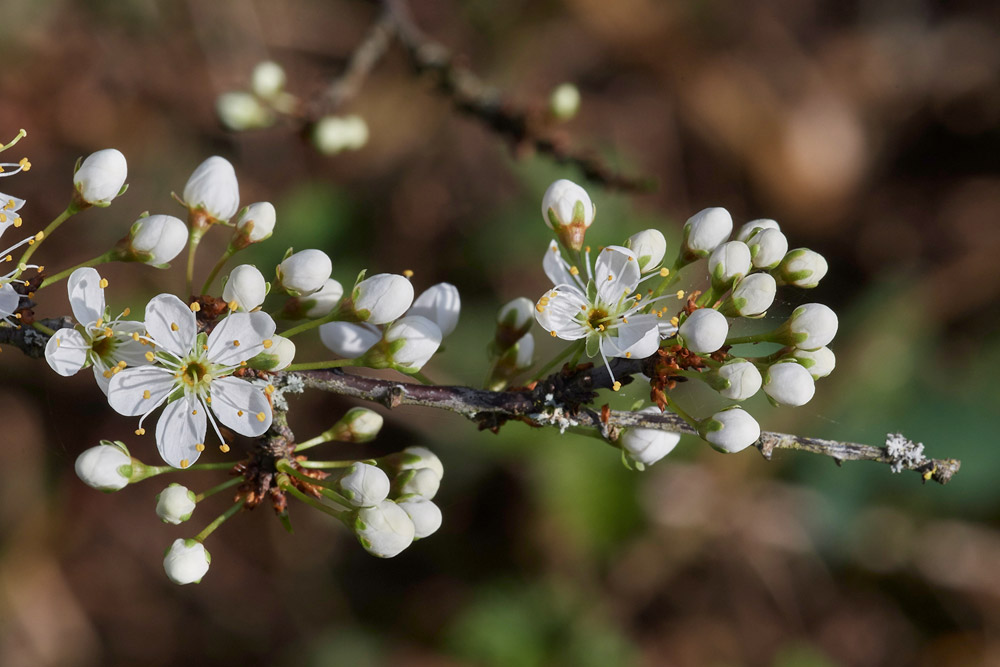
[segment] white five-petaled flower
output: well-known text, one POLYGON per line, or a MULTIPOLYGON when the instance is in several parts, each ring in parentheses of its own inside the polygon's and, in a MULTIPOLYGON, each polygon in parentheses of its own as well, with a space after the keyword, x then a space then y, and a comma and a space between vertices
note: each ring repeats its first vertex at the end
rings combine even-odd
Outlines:
POLYGON ((143 435, 142 421, 162 404, 167 405, 157 423, 156 438, 158 450, 165 461, 175 467, 185 468, 195 461, 203 450, 208 421, 212 424, 225 452, 228 448, 215 421, 245 436, 259 436, 269 428, 272 420, 272 411, 265 391, 246 380, 231 376, 247 360, 273 345, 274 321, 264 312, 231 313, 218 323, 210 335, 198 334, 196 318, 192 310, 174 295, 162 294, 149 301, 145 315, 146 336, 141 338, 155 346, 145 356, 153 365, 125 369, 113 376, 109 390, 109 404, 121 414, 141 417, 137 434, 143 435))
MULTIPOLYGON (((553 240, 543 262, 545 272, 555 285, 538 300, 535 316, 538 323, 552 335, 565 340, 585 340, 587 356, 601 356, 610 374, 608 357, 645 358, 654 353, 660 344, 656 315, 639 312, 650 304, 671 297, 643 300, 635 291, 640 282, 640 267, 635 254, 629 249, 619 246, 608 246, 600 252, 591 271, 588 251, 586 255, 587 283, 580 277, 578 268, 569 266, 562 258, 558 247, 553 240)), ((616 390, 621 387, 612 375, 613 386, 616 390)))
MULTIPOLYGON (((10 283, 23 281, 16 279, 16 275, 28 268, 39 268, 35 265, 15 265, 9 272, 0 271, 0 322, 7 322, 15 327, 20 325, 12 316, 19 309, 21 296, 10 283)), ((20 227, 23 222, 16 212, 25 204, 25 200, 0 192, 0 236, 11 227, 20 227)), ((42 234, 38 233, 21 240, 0 253, 0 266, 7 262, 13 262, 13 251, 26 244, 31 244, 42 238, 42 234)), ((24 158, 17 163, 0 163, 0 177, 7 177, 30 169, 30 162, 24 158)), ((10 147, 26 134, 23 129, 12 142, 0 147, 0 152, 10 147)))
POLYGON ((104 291, 108 283, 95 268, 79 268, 71 274, 67 282, 68 293, 72 311, 79 324, 76 328, 61 328, 48 341, 45 351, 46 360, 53 370, 63 376, 71 376, 91 364, 97 384, 106 395, 111 378, 126 367, 147 365, 146 353, 150 348, 140 335, 146 330, 142 323, 122 319, 129 314, 128 308, 116 318, 111 318, 106 307, 104 291))

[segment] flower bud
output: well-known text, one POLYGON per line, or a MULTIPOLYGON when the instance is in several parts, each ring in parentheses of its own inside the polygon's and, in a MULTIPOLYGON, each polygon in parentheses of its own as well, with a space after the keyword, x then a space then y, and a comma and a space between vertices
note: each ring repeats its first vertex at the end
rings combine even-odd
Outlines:
POLYGON ((797 360, 802 366, 806 368, 815 380, 826 377, 835 369, 836 363, 836 359, 834 353, 827 347, 821 347, 815 350, 806 350, 796 349, 791 353, 791 357, 797 360))
POLYGON ((363 280, 354 287, 352 297, 354 312, 359 320, 373 324, 383 324, 391 322, 404 314, 412 304, 414 293, 412 285, 409 280, 400 275, 382 273, 363 280))
POLYGON ((436 473, 439 479, 443 478, 443 465, 440 459, 430 450, 421 446, 409 446, 402 451, 384 458, 380 462, 386 469, 397 473, 401 471, 423 469, 429 469, 436 473))
POLYGON ((575 250, 581 250, 587 228, 592 224, 597 210, 586 191, 580 186, 566 179, 560 179, 551 184, 543 195, 541 210, 543 218, 547 225, 557 233, 564 245, 575 250))
POLYGON ((815 381, 807 369, 796 361, 781 361, 770 366, 764 379, 764 391, 776 404, 791 407, 797 407, 808 403, 815 394, 815 381))
POLYGON ((737 358, 727 362, 713 373, 725 384, 716 388, 722 396, 734 400, 740 401, 748 399, 757 393, 762 385, 762 376, 754 364, 744 359, 737 358))
POLYGON ((156 512, 163 522, 176 525, 189 520, 196 506, 196 496, 193 491, 177 483, 172 483, 156 496, 156 512))
POLYGON ((442 523, 442 514, 440 508, 429 499, 414 495, 403 497, 396 501, 398 506, 405 511, 415 526, 414 540, 428 537, 439 529, 442 523))
POLYGON ((719 207, 704 209, 687 220, 683 229, 682 253, 686 256, 688 261, 701 257, 706 257, 717 247, 728 239, 733 227, 732 217, 726 209, 719 207))
POLYGON ((527 333, 515 344, 516 354, 514 365, 515 369, 519 371, 529 368, 534 363, 533 356, 534 356, 535 342, 531 333, 527 333))
POLYGON ((122 489, 128 484, 133 472, 132 458, 123 445, 106 440, 102 440, 100 445, 87 449, 78 456, 75 463, 75 471, 77 475, 84 483, 93 488, 106 492, 112 492, 122 489))
POLYGON ((711 254, 708 261, 708 270, 713 287, 721 291, 729 289, 735 280, 742 278, 751 269, 751 251, 745 243, 738 241, 731 241, 719 245, 711 254))
POLYGON ((167 576, 174 584, 183 585, 193 583, 199 583, 208 570, 211 560, 211 556, 202 543, 192 539, 179 539, 175 540, 166 553, 163 564, 167 576))
POLYGON ((262 104, 256 96, 244 91, 228 91, 220 94, 216 100, 216 113, 220 121, 226 128, 236 132, 269 127, 274 121, 274 116, 270 110, 262 104))
POLYGON ((82 163, 74 175, 73 181, 77 195, 81 201, 88 205, 102 207, 108 206, 114 198, 123 192, 123 188, 127 175, 127 163, 123 154, 116 149, 104 149, 91 154, 82 163))
POLYGON ((778 266, 776 271, 780 280, 785 284, 790 284, 802 288, 811 288, 816 287, 821 279, 826 275, 828 268, 827 262, 823 256, 811 250, 805 248, 801 248, 788 252, 778 266))
POLYGON ((292 363, 297 349, 291 339, 275 334, 271 338, 272 345, 261 352, 248 361, 248 366, 257 370, 276 371, 282 370, 292 363))
POLYGON ((342 358, 351 359, 360 358, 382 339, 382 332, 372 325, 364 323, 359 324, 344 322, 330 322, 319 326, 321 342, 329 349, 342 358))
POLYGON ((563 83, 558 86, 552 91, 549 101, 549 108, 550 112, 554 118, 565 121, 574 117, 579 109, 581 98, 580 92, 576 86, 571 83, 563 83))
POLYGON ((415 526, 406 511, 390 500, 385 500, 375 506, 360 509, 353 524, 353 528, 363 548, 373 555, 383 558, 390 558, 399 554, 411 544, 415 536, 415 526))
POLYGON ((188 241, 188 230, 184 222, 173 216, 156 214, 141 218, 134 223, 130 230, 128 246, 121 256, 121 261, 141 261, 152 266, 162 266, 173 260, 183 249, 188 241))
POLYGON ((241 211, 236 221, 232 247, 236 249, 242 249, 251 244, 261 242, 271 236, 276 222, 276 212, 274 206, 269 202, 257 202, 246 207, 241 211))
POLYGON ((389 366, 404 373, 416 373, 426 364, 438 349, 442 339, 440 329, 428 319, 418 316, 406 316, 393 323, 384 333, 383 339, 386 344, 389 366))
POLYGON ((320 250, 312 249, 300 251, 289 256, 278 265, 276 272, 278 283, 292 296, 308 295, 321 289, 332 274, 332 263, 328 255, 320 250))
POLYGON ((336 154, 345 150, 359 150, 367 143, 369 136, 369 129, 364 119, 359 116, 354 115, 346 117, 327 116, 318 121, 314 127, 312 136, 314 145, 319 152, 328 155, 336 154))
POLYGON ((390 481, 387 475, 382 470, 375 466, 361 462, 357 462, 350 466, 337 483, 343 496, 355 507, 369 507, 377 505, 387 498, 390 490, 390 481))
POLYGON ((458 290, 454 285, 447 283, 439 283, 422 292, 414 301, 407 314, 425 317, 436 324, 441 332, 442 336, 447 336, 455 330, 459 317, 461 304, 458 290))
POLYGON ((837 316, 832 309, 822 304, 811 303, 800 306, 794 310, 791 316, 779 332, 779 341, 804 350, 814 350, 828 345, 835 337, 839 324, 837 316))
POLYGON ((343 432, 336 437, 337 441, 360 443, 371 441, 378 435, 384 423, 383 416, 367 408, 359 407, 353 407, 338 421, 338 425, 343 432))
POLYGON ((716 351, 724 345, 728 334, 729 327, 726 317, 716 310, 709 308, 702 308, 694 311, 680 325, 678 332, 685 347, 697 354, 709 354, 716 351))
POLYGON ((529 331, 534 321, 534 303, 526 297, 518 297, 501 307, 497 314, 497 329, 495 337, 495 347, 501 352, 509 348, 529 331))
POLYGON ((343 296, 343 287, 337 280, 329 278, 319 290, 303 297, 296 297, 289 300, 284 307, 283 314, 287 319, 317 319, 329 315, 339 304, 343 296))
POLYGON ((734 407, 726 409, 716 413, 711 417, 701 421, 698 425, 699 435, 719 451, 730 453, 738 452, 755 443, 760 438, 760 427, 756 420, 743 409, 734 407))
POLYGON ((212 156, 201 163, 188 179, 183 192, 183 200, 191 211, 201 210, 213 221, 227 221, 237 212, 239 201, 239 189, 234 169, 229 161, 219 156, 212 156))
POLYGON ((429 468, 422 468, 400 472, 394 481, 397 496, 417 495, 432 500, 440 488, 441 479, 436 470, 429 468))
POLYGON ((753 267, 761 269, 773 269, 781 262, 788 250, 788 243, 784 234, 777 229, 766 229, 757 232, 746 242, 751 252, 753 267))
POLYGON ((286 82, 286 75, 283 69, 279 64, 272 61, 262 61, 254 67, 251 77, 251 91, 262 98, 267 99, 274 97, 282 91, 286 82))
POLYGON ((757 219, 748 222, 741 226, 736 235, 735 239, 740 241, 747 242, 753 235, 759 231, 770 229, 780 231, 780 226, 775 220, 769 219, 757 219))
POLYGON ((233 303, 240 310, 248 312, 259 308, 263 303, 267 293, 267 284, 261 272, 251 265, 245 264, 236 267, 231 271, 223 289, 223 299, 230 304, 231 310, 233 303))
POLYGON ((662 261, 666 251, 666 241, 662 233, 655 229, 647 229, 631 236, 625 243, 625 247, 633 251, 638 261, 641 273, 649 273, 658 267, 662 261))
MULTIPOLYGON (((629 459, 641 466, 648 466, 654 464, 672 451, 680 440, 680 433, 649 428, 629 428, 624 430, 620 437, 619 444, 626 453, 629 459)), ((637 411, 644 414, 661 414, 660 409, 654 406, 650 406, 637 411)))
POLYGON ((735 285, 731 294, 720 309, 725 314, 729 316, 755 317, 764 314, 772 304, 776 295, 777 285, 775 279, 768 273, 752 273, 739 280, 735 285))

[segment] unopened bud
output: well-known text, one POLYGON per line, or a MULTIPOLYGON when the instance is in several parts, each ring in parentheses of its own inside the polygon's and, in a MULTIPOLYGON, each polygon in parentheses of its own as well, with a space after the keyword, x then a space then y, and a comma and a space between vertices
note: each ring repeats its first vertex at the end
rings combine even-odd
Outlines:
POLYGON ((757 219, 748 222, 741 226, 736 235, 735 240, 746 242, 756 233, 763 230, 771 229, 780 231, 780 226, 775 220, 769 219, 757 219))
POLYGON ((720 307, 720 311, 729 316, 756 317, 763 315, 772 304, 776 295, 777 285, 773 277, 766 273, 752 273, 739 280, 735 285, 730 296, 720 307))
POLYGON ((228 91, 220 94, 216 100, 216 113, 220 121, 226 128, 237 132, 264 128, 274 124, 274 115, 268 108, 264 106, 256 96, 244 91, 228 91))
POLYGON ((725 208, 716 207, 705 209, 697 213, 686 221, 683 230, 682 253, 688 261, 702 257, 706 257, 721 244, 728 239, 733 227, 732 217, 725 208))
POLYGON ((563 83, 558 86, 552 91, 549 101, 549 108, 553 117, 560 120, 568 120, 575 116, 579 109, 581 100, 581 96, 577 87, 571 83, 563 83))
POLYGON ((688 316, 680 326, 678 332, 684 346, 697 354, 709 354, 716 351, 724 345, 729 331, 728 320, 719 311, 709 308, 702 308, 696 310, 688 316))
POLYGON ((412 495, 400 498, 396 502, 409 516, 415 527, 414 540, 425 538, 437 531, 441 526, 443 517, 440 508, 430 500, 421 496, 412 495))
POLYGON ((411 544, 415 537, 415 526, 406 511, 390 500, 385 500, 375 506, 363 508, 358 511, 352 526, 362 547, 371 554, 383 558, 390 558, 399 554, 411 544))
POLYGON ((289 256, 278 265, 276 272, 278 283, 284 289, 293 296, 308 295, 321 289, 332 274, 332 262, 327 254, 317 249, 307 249, 295 253, 289 256))
POLYGON ((751 268, 751 251, 745 243, 738 241, 731 241, 719 245, 710 255, 708 261, 708 269, 713 288, 721 292, 729 289, 735 281, 747 274, 751 268))
POLYGON ((711 417, 701 421, 698 425, 698 434, 720 452, 734 453, 740 451, 754 444, 760 438, 760 427, 756 420, 743 409, 734 407, 716 413, 711 417))
POLYGON ((394 488, 397 496, 417 495, 432 500, 440 488, 441 478, 436 471, 429 468, 402 471, 394 480, 394 488))
POLYGON ((713 385, 722 396, 733 400, 742 401, 754 396, 761 388, 763 380, 759 371, 754 364, 744 359, 737 358, 727 362, 712 373, 719 381, 717 387, 713 382, 713 385))
POLYGON ((765 229, 757 232, 746 242, 751 252, 753 267, 760 269, 774 269, 782 260, 788 251, 788 243, 784 234, 777 229, 765 229))
POLYGON ((236 267, 231 271, 223 289, 223 299, 228 303, 235 303, 238 309, 249 312, 259 308, 263 303, 267 293, 267 284, 261 272, 252 265, 246 264, 236 267))
MULTIPOLYGON (((383 336, 386 366, 390 367, 405 373, 417 373, 428 362, 440 346, 442 338, 440 330, 433 322, 421 316, 406 316, 394 322, 385 332, 383 336)), ((374 367, 379 367, 378 360, 374 360, 374 367)))
POLYGON ((812 288, 817 286, 819 282, 826 274, 828 270, 828 263, 822 255, 806 248, 800 248, 787 253, 778 266, 776 270, 777 277, 785 284, 789 284, 802 288, 812 288))
POLYGON ((501 307, 497 314, 497 329, 495 337, 495 344, 498 350, 502 352, 510 347, 529 331, 534 321, 534 303, 526 297, 518 297, 501 307))
POLYGON ((364 119, 359 116, 354 115, 346 117, 327 116, 318 121, 314 127, 312 136, 314 145, 319 152, 328 155, 336 154, 345 150, 359 150, 367 143, 369 136, 369 129, 364 119))
POLYGON ((437 325, 441 332, 442 336, 447 336, 455 330, 459 319, 461 304, 458 288, 449 283, 439 283, 422 292, 414 301, 406 314, 425 317, 437 325))
POLYGON ((196 507, 196 496, 193 491, 177 483, 172 483, 156 496, 156 512, 160 519, 165 523, 177 525, 190 519, 193 512, 196 507))
POLYGON ((556 232, 567 247, 577 250, 582 248, 586 230, 593 222, 597 210, 587 192, 580 186, 566 179, 560 179, 551 184, 544 194, 541 208, 543 218, 547 225, 556 232))
POLYGON ((790 360, 776 363, 770 366, 764 379, 764 391, 776 404, 785 406, 796 407, 806 404, 811 400, 815 393, 815 381, 807 369, 796 361, 790 360))
POLYGON ((658 268, 666 252, 666 241, 662 233, 655 229, 647 229, 631 236, 625 243, 625 247, 630 249, 635 255, 642 273, 647 273, 658 268))
POLYGON ((244 248, 251 244, 260 242, 272 236, 276 221, 276 212, 274 206, 269 202, 258 202, 245 207, 236 219, 234 235, 231 244, 233 248, 238 249, 244 248))
POLYGON ((234 168, 228 160, 219 156, 212 156, 201 163, 190 176, 183 191, 183 200, 191 212, 201 211, 213 221, 227 221, 237 212, 239 201, 239 190, 234 168))
POLYGON ((123 443, 102 440, 100 445, 87 449, 78 456, 75 463, 75 471, 77 475, 84 483, 93 488, 106 492, 112 492, 125 488, 133 474, 132 459, 123 443))
POLYGON ((199 583, 208 570, 211 560, 211 556, 202 543, 192 539, 176 539, 167 551, 164 560, 164 569, 168 578, 175 584, 182 585, 193 583, 199 583))
POLYGON ((106 207, 122 192, 127 175, 127 163, 123 154, 116 149, 104 149, 89 155, 82 163, 74 175, 73 180, 77 195, 81 201, 90 206, 106 207))
POLYGON ((248 366, 257 370, 276 371, 282 370, 293 362, 296 352, 295 344, 288 338, 275 334, 271 339, 271 346, 265 349, 248 361, 248 366))
POLYGON ((188 230, 184 222, 173 216, 156 214, 141 218, 134 223, 130 229, 128 241, 119 258, 123 261, 138 261, 155 266, 162 266, 173 260, 188 243, 188 230))
POLYGON ((812 303, 800 306, 795 309, 787 322, 779 329, 776 341, 806 350, 814 350, 828 345, 836 335, 839 324, 837 316, 833 310, 822 304, 812 303))
POLYGON ((382 339, 382 333, 375 326, 364 323, 330 322, 319 326, 321 340, 326 347, 342 358, 351 359, 359 358, 366 353, 382 339))
MULTIPOLYGON (((680 439, 680 433, 650 428, 629 428, 624 430, 620 438, 619 443, 629 459, 643 467, 651 465, 663 458, 675 448, 680 439)), ((642 414, 661 414, 660 408, 654 406, 650 406, 637 411, 642 414)))
POLYGON ((354 288, 352 294, 352 301, 355 315, 360 321, 372 324, 384 324, 397 319, 407 311, 413 302, 414 291, 411 282, 399 274, 377 274, 358 283, 354 288))
POLYGON ((358 462, 351 465, 337 483, 341 493, 354 507, 369 507, 377 505, 387 498, 390 490, 390 481, 386 473, 374 465, 358 462))
POLYGON ((791 356, 807 369, 814 379, 817 380, 828 376, 835 369, 836 363, 836 358, 833 352, 827 347, 821 347, 815 350, 806 350, 796 349, 792 351, 791 356))
POLYGON ((267 99, 277 96, 284 88, 286 81, 286 75, 284 70, 279 64, 272 61, 262 61, 254 67, 251 77, 251 89, 254 93, 262 98, 267 99))

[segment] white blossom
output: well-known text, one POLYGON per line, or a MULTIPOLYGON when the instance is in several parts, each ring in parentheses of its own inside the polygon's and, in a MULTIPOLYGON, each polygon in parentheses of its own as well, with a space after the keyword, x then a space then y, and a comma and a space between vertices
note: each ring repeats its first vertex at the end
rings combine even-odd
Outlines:
POLYGON ((77 475, 84 483, 93 488, 106 492, 112 492, 122 489, 128 484, 133 472, 132 458, 122 444, 109 441, 101 441, 100 445, 89 448, 80 454, 75 461, 75 471, 77 475))
POLYGON ((313 249, 306 249, 290 255, 279 264, 276 270, 278 282, 288 293, 294 296, 309 295, 321 289, 332 274, 332 262, 328 255, 321 250, 313 249))
POLYGON ((132 225, 129 235, 129 253, 125 259, 132 261, 140 261, 155 266, 161 266, 173 260, 188 243, 188 229, 184 222, 173 216, 156 214, 140 218, 132 225))
POLYGON ((382 339, 382 332, 376 327, 366 323, 330 322, 324 324, 319 327, 321 341, 326 347, 342 358, 351 359, 360 358, 382 339))
POLYGON ((156 427, 156 443, 161 456, 171 466, 185 468, 196 460, 204 449, 207 423, 211 423, 220 441, 224 442, 215 420, 242 435, 253 437, 261 435, 270 427, 272 416, 270 404, 263 390, 246 380, 230 376, 248 360, 273 345, 274 322, 265 312, 231 313, 219 322, 208 337, 198 333, 195 313, 175 296, 162 293, 147 304, 145 318, 146 340, 155 346, 145 357, 156 365, 126 368, 112 377, 108 395, 111 406, 121 414, 141 417, 137 434, 143 435, 142 422, 161 405, 167 404, 156 427))
POLYGON ((543 262, 543 269, 555 285, 541 297, 536 306, 535 318, 543 328, 562 340, 584 340, 588 357, 601 356, 617 390, 621 384, 614 380, 608 357, 646 358, 658 349, 660 339, 656 315, 638 312, 658 299, 642 301, 636 289, 640 281, 640 270, 634 252, 620 246, 608 246, 600 252, 591 271, 587 252, 588 281, 584 283, 575 267, 570 267, 562 258, 557 245, 553 240, 543 262))
POLYGON ((343 496, 355 507, 368 507, 377 505, 387 498, 390 490, 390 481, 385 472, 375 466, 357 461, 349 467, 346 472, 338 481, 338 486, 343 496))
POLYGON ((506 326, 522 334, 528 331, 533 320, 532 314, 534 309, 534 303, 529 299, 525 297, 517 297, 500 308, 497 314, 497 324, 500 326, 506 326))
MULTIPOLYGON (((649 466, 663 458, 675 448, 680 439, 680 433, 650 428, 628 428, 623 431, 619 441, 621 446, 631 460, 643 466, 649 466)), ((654 406, 650 406, 637 411, 641 414, 661 414, 660 408, 654 406)))
POLYGON ((784 283, 803 288, 812 288, 817 286, 819 282, 826 274, 828 270, 828 264, 823 256, 809 249, 800 248, 788 252, 779 264, 776 272, 784 283))
POLYGON ((421 293, 414 301, 407 314, 425 317, 436 324, 444 338, 454 331, 458 323, 461 305, 458 289, 450 283, 438 283, 421 293))
POLYGON ((364 279, 355 286, 352 293, 352 301, 355 315, 362 321, 371 324, 385 324, 402 316, 410 307, 413 302, 414 293, 411 281, 400 275, 382 273, 364 279))
POLYGON ((296 352, 296 345, 289 339, 279 335, 275 335, 271 338, 272 346, 263 350, 248 361, 248 366, 258 370, 277 371, 282 370, 293 362, 296 352))
POLYGON ((159 518, 165 523, 177 525, 190 519, 192 514, 196 507, 196 496, 193 491, 184 486, 177 483, 172 483, 156 496, 156 512, 159 518))
POLYGON ((634 253, 639 263, 641 273, 647 273, 657 269, 661 263, 666 252, 666 241, 662 233, 655 229, 647 229, 634 234, 626 241, 625 246, 634 253))
POLYGON ((82 201, 89 205, 103 207, 110 205, 111 201, 120 194, 127 177, 127 163, 123 154, 116 149, 104 149, 91 154, 82 163, 74 175, 73 179, 77 194, 82 201))
POLYGON ((715 352, 724 345, 728 335, 729 327, 726 317, 716 310, 709 308, 700 308, 691 313, 680 325, 678 333, 685 347, 697 354, 709 354, 715 352))
POLYGON ((80 326, 60 329, 49 339, 45 349, 45 358, 51 368, 61 376, 72 376, 87 365, 92 366, 95 379, 105 395, 112 377, 127 367, 139 367, 149 363, 145 355, 149 349, 140 336, 145 330, 142 323, 123 319, 128 310, 112 320, 105 305, 104 289, 108 284, 94 268, 86 267, 75 270, 66 281, 71 309, 80 326))
POLYGON ((267 284, 261 272, 252 265, 244 264, 236 267, 231 271, 223 289, 222 297, 228 303, 231 310, 240 310, 246 312, 252 311, 260 308, 267 294, 267 284))
POLYGON ((698 427, 699 435, 717 449, 724 452, 733 453, 743 450, 756 442, 760 436, 760 428, 758 423, 751 415, 741 408, 729 408, 716 413, 711 417, 700 422, 698 427))
POLYGON ((202 210, 211 218, 217 221, 227 221, 237 212, 239 203, 239 188, 234 168, 228 160, 219 156, 212 156, 203 161, 190 176, 183 191, 183 200, 190 210, 202 210))
POLYGON ((363 508, 359 510, 353 524, 354 531, 364 549, 376 557, 389 558, 396 556, 408 547, 415 539, 415 526, 406 511, 390 500, 385 500, 375 506, 363 508))
POLYGON ((760 269, 774 269, 782 260, 788 251, 788 242, 784 234, 776 229, 765 229, 757 232, 746 242, 751 252, 753 267, 760 269))
POLYGON ((585 189, 567 179, 561 179, 552 183, 547 189, 543 196, 541 208, 542 216, 546 224, 558 234, 565 245, 575 250, 582 248, 584 237, 587 229, 593 222, 597 210, 585 189))
POLYGON ((269 202, 264 201, 251 204, 243 209, 240 213, 235 224, 238 247, 243 247, 247 245, 264 241, 272 235, 276 222, 276 212, 274 206, 269 202))
POLYGON ((442 339, 441 332, 435 323, 423 317, 411 315, 401 318, 388 327, 383 336, 388 360, 391 367, 406 373, 418 373, 439 348, 442 339))
POLYGON ((406 513, 414 524, 414 540, 425 538, 437 531, 441 526, 443 518, 440 508, 430 500, 421 496, 413 495, 400 498, 396 502, 406 513))
POLYGON ((164 569, 168 578, 175 584, 182 585, 193 583, 199 583, 208 570, 211 560, 211 556, 202 543, 192 539, 179 539, 175 540, 166 553, 164 560, 164 569))
POLYGON ((783 361, 771 365, 766 374, 763 387, 766 394, 778 404, 793 407, 797 407, 808 403, 815 394, 815 382, 812 376, 806 368, 795 361, 783 361))
POLYGON ((741 401, 750 398, 760 390, 763 380, 759 371, 754 364, 744 359, 737 358, 726 362, 716 372, 717 376, 729 384, 723 388, 718 389, 720 395, 733 400, 741 401))
POLYGON ((717 247, 728 239, 733 227, 732 217, 726 209, 719 207, 703 209, 687 220, 683 229, 682 251, 692 257, 706 257, 717 247))

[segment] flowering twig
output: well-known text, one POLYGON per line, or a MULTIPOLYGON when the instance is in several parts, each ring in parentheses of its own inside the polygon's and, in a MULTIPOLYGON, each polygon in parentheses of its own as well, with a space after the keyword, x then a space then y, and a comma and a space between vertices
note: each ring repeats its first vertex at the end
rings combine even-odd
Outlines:
MULTIPOLYGON (((566 409, 559 407, 557 398, 544 393, 544 382, 531 391, 526 389, 497 392, 458 386, 431 386, 365 377, 334 370, 330 371, 308 371, 291 374, 300 377, 306 387, 375 402, 390 408, 406 405, 438 408, 454 412, 478 423, 481 428, 496 428, 507 420, 519 420, 534 426, 556 426, 595 430, 611 440, 621 429, 638 427, 694 434, 695 430, 677 415, 670 412, 659 414, 612 410, 601 413, 581 405, 572 405, 579 396, 563 383, 564 396, 568 393, 570 398, 566 409)), ((807 437, 764 431, 756 445, 763 456, 770 460, 776 449, 800 450, 831 457, 838 465, 845 461, 874 461, 887 464, 898 463, 885 447, 807 437)), ((959 460, 922 458, 907 461, 900 467, 921 473, 924 479, 946 484, 962 465, 959 460)), ((602 367, 578 375, 572 385, 579 392, 601 387, 607 373, 602 367)), ((621 376, 625 366, 638 366, 636 361, 617 366, 615 373, 621 376)))

